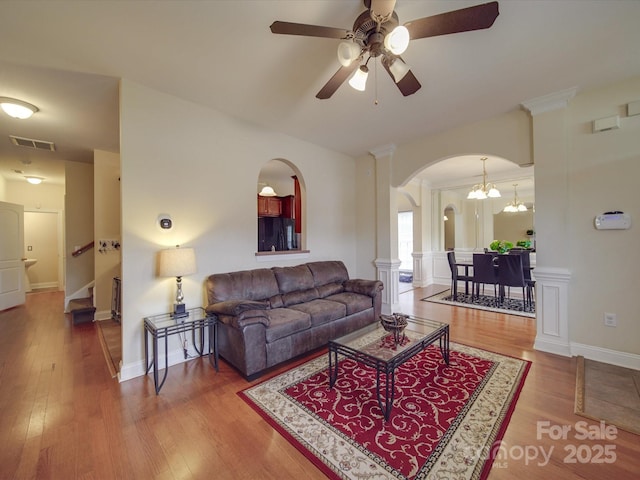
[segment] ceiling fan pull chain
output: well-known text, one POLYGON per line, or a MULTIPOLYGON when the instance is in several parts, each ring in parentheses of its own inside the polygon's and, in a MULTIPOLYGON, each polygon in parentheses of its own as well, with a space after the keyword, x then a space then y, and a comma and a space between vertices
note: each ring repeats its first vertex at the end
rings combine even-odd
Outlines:
POLYGON ((374 88, 375 94, 374 92, 375 97, 374 104, 378 106, 378 62, 375 62, 374 71, 374 88))

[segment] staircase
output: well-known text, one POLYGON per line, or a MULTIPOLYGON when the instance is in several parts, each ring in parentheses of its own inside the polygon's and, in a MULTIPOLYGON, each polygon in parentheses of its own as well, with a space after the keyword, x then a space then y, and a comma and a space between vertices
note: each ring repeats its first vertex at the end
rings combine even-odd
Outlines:
POLYGON ((75 299, 69 301, 69 311, 71 315, 74 326, 81 323, 93 322, 96 309, 93 303, 93 287, 89 288, 90 297, 75 299))

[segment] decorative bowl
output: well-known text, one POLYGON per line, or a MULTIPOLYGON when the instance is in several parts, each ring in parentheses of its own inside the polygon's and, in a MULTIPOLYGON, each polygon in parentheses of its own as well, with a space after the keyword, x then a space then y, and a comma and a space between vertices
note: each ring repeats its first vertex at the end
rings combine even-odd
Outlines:
POLYGON ((394 337, 394 341, 396 345, 399 344, 404 335, 403 331, 407 325, 407 321, 408 315, 396 313, 389 315, 380 314, 380 320, 381 324, 385 331, 392 333, 394 337))

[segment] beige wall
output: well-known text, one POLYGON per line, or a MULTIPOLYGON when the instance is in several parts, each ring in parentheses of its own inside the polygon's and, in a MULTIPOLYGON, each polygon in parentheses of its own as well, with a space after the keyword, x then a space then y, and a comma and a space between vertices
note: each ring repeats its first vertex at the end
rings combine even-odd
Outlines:
POLYGON ((640 77, 629 81, 577 95, 569 104, 568 113, 569 154, 566 166, 567 176, 567 204, 554 206, 565 211, 566 230, 558 235, 544 222, 543 212, 536 211, 538 234, 542 229, 550 249, 560 241, 567 246, 567 266, 572 272, 569 307, 571 340, 578 343, 640 355, 640 324, 632 288, 637 281, 636 267, 640 264, 640 195, 637 190, 640 177, 640 116, 626 117, 626 104, 640 99, 640 77), (598 231, 593 225, 595 215, 612 210, 620 210, 632 215, 632 226, 630 230, 598 231), (617 114, 621 114, 621 129, 592 134, 592 120, 617 114), (603 326, 603 312, 617 313, 618 327, 614 328, 603 326))
POLYGON ((95 278, 94 301, 96 308, 96 319, 102 319, 111 318, 111 306, 113 278, 120 275, 120 251, 110 248, 105 251, 101 251, 97 242, 103 239, 120 241, 120 158, 118 154, 102 151, 94 151, 94 235, 96 246, 93 251, 95 264, 95 278))
POLYGON ((76 247, 82 247, 94 240, 94 199, 93 176, 94 168, 93 164, 89 164, 74 162, 66 162, 65 169, 65 260, 66 283, 65 287, 66 297, 65 303, 72 298, 84 297, 89 294, 87 287, 93 285, 94 277, 94 255, 92 250, 73 258, 72 253, 76 247))
MULTIPOLYGON (((356 265, 355 165, 351 158, 274 132, 267 131, 189 102, 153 90, 123 79, 121 91, 122 278, 123 282, 123 380, 143 373, 143 317, 168 311, 175 296, 175 279, 155 277, 156 252, 165 247, 178 244, 195 248, 198 272, 182 279, 187 308, 204 305, 204 279, 212 273, 278 265, 294 265, 306 261, 330 259, 343 260, 352 276, 360 274, 356 265), (255 256, 257 232, 255 195, 256 181, 264 164, 274 158, 286 159, 296 165, 301 172, 306 189, 307 247, 312 252, 306 257, 283 257, 260 263, 255 256), (171 214, 174 226, 171 231, 161 231, 156 222, 160 213, 171 214)), ((171 344, 169 349, 177 351, 177 344, 171 344)))

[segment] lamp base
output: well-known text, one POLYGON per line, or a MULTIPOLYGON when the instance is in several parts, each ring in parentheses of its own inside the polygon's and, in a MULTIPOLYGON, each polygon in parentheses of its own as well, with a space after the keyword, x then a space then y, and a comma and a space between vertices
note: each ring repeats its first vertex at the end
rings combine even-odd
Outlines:
POLYGON ((189 312, 186 311, 185 304, 181 303, 175 303, 174 306, 174 310, 171 315, 174 318, 184 318, 189 316, 189 312))

